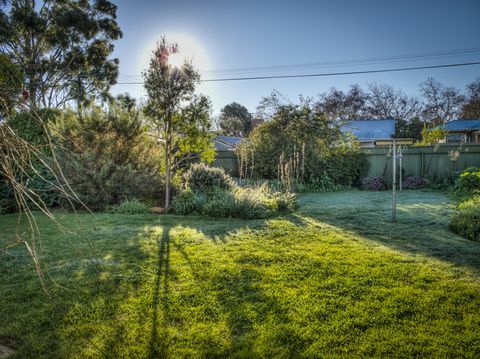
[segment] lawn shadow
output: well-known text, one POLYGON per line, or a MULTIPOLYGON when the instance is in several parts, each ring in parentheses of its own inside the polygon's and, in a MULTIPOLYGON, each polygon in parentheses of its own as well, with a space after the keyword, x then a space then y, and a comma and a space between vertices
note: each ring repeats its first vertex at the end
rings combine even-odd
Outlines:
POLYGON ((151 335, 149 343, 149 358, 167 357, 169 343, 167 331, 164 331, 160 336, 158 331, 159 321, 159 306, 162 305, 163 321, 164 323, 168 322, 169 310, 169 282, 170 260, 170 226, 164 226, 163 228, 159 246, 157 270, 153 295, 153 314, 151 326, 151 335))
MULTIPOLYGON (((372 201, 368 201, 367 194, 360 192, 347 192, 340 194, 337 202, 319 200, 316 206, 311 199, 304 208, 300 208, 298 214, 291 216, 294 224, 302 221, 313 223, 323 222, 342 230, 400 251, 434 258, 479 272, 480 268, 480 243, 465 239, 449 231, 448 224, 451 213, 451 203, 444 194, 427 193, 426 199, 416 199, 415 194, 408 193, 400 198, 397 209, 397 223, 391 223, 391 205, 389 193, 382 193, 382 197, 375 193, 372 201), (346 203, 342 203, 342 196, 351 196, 346 203)), ((334 196, 329 194, 326 198, 334 196)), ((316 195, 319 199, 322 195, 316 195)))

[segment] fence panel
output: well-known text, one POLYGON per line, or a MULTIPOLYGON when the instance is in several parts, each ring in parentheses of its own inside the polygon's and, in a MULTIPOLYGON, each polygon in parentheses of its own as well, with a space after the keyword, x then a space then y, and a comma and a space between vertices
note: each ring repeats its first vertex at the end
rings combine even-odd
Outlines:
MULTIPOLYGON (((471 166, 475 166, 480 167, 480 145, 459 145, 446 144, 435 146, 424 146, 420 147, 414 146, 403 148, 402 165, 402 171, 405 176, 409 175, 413 176, 447 178, 451 176, 456 172, 471 166)), ((382 176, 391 181, 392 163, 391 148, 387 146, 384 147, 368 148, 362 150, 367 156, 370 165, 368 175, 373 176, 382 176)))
MULTIPOLYGON (((459 145, 444 144, 436 146, 412 146, 403 148, 402 169, 404 176, 418 176, 426 178, 436 177, 439 178, 447 178, 453 175, 456 171, 460 171, 468 167, 475 166, 480 167, 480 145, 468 144, 470 145, 459 145), (458 151, 458 158, 452 162, 452 151, 458 151)), ((369 176, 383 176, 387 181, 391 181, 392 165, 391 148, 387 146, 382 147, 366 148, 361 150, 366 154, 370 164, 368 172, 369 176)), ((236 155, 234 151, 217 151, 213 166, 224 168, 224 170, 232 175, 238 175, 238 165, 236 155)))

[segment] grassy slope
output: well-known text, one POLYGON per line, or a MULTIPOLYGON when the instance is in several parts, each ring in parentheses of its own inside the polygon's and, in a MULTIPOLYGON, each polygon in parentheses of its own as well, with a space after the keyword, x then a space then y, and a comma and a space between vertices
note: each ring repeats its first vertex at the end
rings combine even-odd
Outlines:
MULTIPOLYGON (((299 212, 289 217, 267 221, 215 220, 197 217, 100 215, 95 219, 89 215, 75 216, 58 214, 71 233, 63 236, 48 220, 39 220, 43 238, 45 264, 51 277, 69 290, 49 285, 55 292, 55 305, 42 295, 30 261, 20 247, 0 255, 0 342, 19 349, 18 358, 61 357, 101 357, 98 348, 112 357, 298 357, 359 355, 438 356, 480 356, 480 243, 467 241, 447 231, 450 199, 439 193, 406 191, 399 196, 399 223, 389 224, 389 193, 356 192, 303 195, 299 212)), ((15 225, 15 216, 0 216, 0 242, 6 242, 15 225)))

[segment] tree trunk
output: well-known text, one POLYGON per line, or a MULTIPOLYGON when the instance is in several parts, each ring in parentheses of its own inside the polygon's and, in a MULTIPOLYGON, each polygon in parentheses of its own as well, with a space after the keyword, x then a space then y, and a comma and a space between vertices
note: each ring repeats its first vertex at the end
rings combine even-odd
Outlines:
POLYGON ((171 142, 169 130, 169 126, 167 126, 167 129, 165 139, 165 205, 164 207, 166 211, 169 207, 170 203, 170 192, 171 172, 171 159, 170 161, 171 153, 171 148, 170 150, 171 142))
POLYGON ((170 172, 169 155, 166 155, 167 160, 166 161, 166 166, 165 191, 165 209, 166 211, 169 207, 170 203, 170 179, 171 175, 170 172))

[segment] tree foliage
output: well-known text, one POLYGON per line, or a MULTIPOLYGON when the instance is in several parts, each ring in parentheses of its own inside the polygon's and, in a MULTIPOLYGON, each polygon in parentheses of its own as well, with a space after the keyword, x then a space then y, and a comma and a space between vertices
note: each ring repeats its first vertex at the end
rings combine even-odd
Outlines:
POLYGON ((160 171, 161 151, 155 140, 148 135, 146 126, 141 123, 138 110, 127 111, 118 105, 113 105, 106 111, 98 107, 88 108, 81 117, 72 111, 68 111, 58 118, 53 127, 55 138, 62 150, 59 154, 64 173, 68 182, 82 201, 91 209, 98 210, 104 209, 108 206, 118 204, 127 199, 159 199, 162 192, 161 187, 162 183, 160 171))
POLYGON ((462 110, 461 117, 465 119, 480 119, 480 77, 474 81, 467 86, 467 99, 463 106, 462 110))
POLYGON ((358 84, 352 84, 348 92, 343 91, 332 87, 327 93, 321 94, 316 106, 317 110, 323 113, 328 118, 332 120, 343 121, 348 120, 365 118, 366 104, 368 97, 358 84))
POLYGON ((213 161, 214 151, 210 133, 211 126, 210 115, 210 102, 207 97, 195 94, 195 88, 201 78, 190 62, 186 62, 180 67, 174 67, 168 63, 169 55, 178 51, 177 45, 168 43, 165 37, 162 37, 151 57, 149 68, 144 72, 145 86, 148 98, 145 109, 151 128, 163 145, 165 156, 164 160, 165 180, 165 207, 168 208, 170 201, 170 188, 172 176, 180 167, 197 158, 207 161, 213 161))
POLYGON ((221 111, 219 119, 219 125, 221 129, 222 134, 229 136, 246 137, 248 136, 252 129, 252 116, 246 107, 242 105, 235 102, 233 102, 225 106, 221 111))
POLYGON ((446 137, 447 133, 447 132, 440 127, 428 127, 425 123, 424 125, 421 132, 421 141, 417 142, 417 145, 424 146, 429 146, 437 144, 441 140, 442 140, 446 137))
POLYGON ((464 97, 460 91, 453 87, 445 86, 432 78, 428 78, 425 82, 421 83, 420 88, 421 93, 424 99, 424 103, 422 113, 425 122, 436 125, 440 125, 457 118, 460 114, 461 108, 464 101, 464 97))
POLYGON ((73 99, 83 103, 89 101, 96 95, 107 96, 110 85, 115 84, 118 74, 118 59, 110 59, 113 49, 113 41, 123 36, 116 21, 116 6, 107 0, 6 0, 0 10, 0 50, 9 56, 21 69, 25 78, 31 108, 49 107, 58 107, 73 99))
POLYGON ((0 116, 4 116, 11 115, 14 111, 20 98, 23 87, 23 76, 19 67, 13 63, 9 57, 4 54, 0 54, 0 116))
POLYGON ((253 173, 255 177, 275 179, 279 177, 279 164, 284 159, 291 159, 286 165, 291 166, 301 167, 301 180, 307 183, 313 183, 326 176, 336 184, 347 185, 352 185, 359 181, 361 173, 365 168, 365 160, 359 152, 355 142, 343 135, 334 121, 326 117, 308 100, 301 100, 299 104, 283 104, 271 98, 270 104, 274 104, 275 112, 274 116, 268 121, 254 129, 250 137, 250 141, 246 145, 252 153, 253 161, 253 173))

